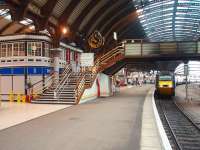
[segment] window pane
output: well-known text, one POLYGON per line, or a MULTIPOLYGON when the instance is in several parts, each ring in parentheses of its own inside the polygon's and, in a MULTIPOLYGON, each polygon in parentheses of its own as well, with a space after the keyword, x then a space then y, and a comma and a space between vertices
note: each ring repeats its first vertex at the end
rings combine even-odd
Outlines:
POLYGON ((25 56, 25 43, 20 43, 19 46, 19 56, 25 56))
POLYGON ((6 44, 2 44, 1 47, 1 55, 2 57, 6 57, 6 49, 7 45, 6 44))
POLYGON ((27 46, 27 50, 28 56, 32 56, 32 47, 31 43, 28 43, 27 46))
POLYGON ((41 49, 42 51, 41 43, 36 43, 36 47, 35 56, 41 56, 41 49))
POLYGON ((49 44, 47 43, 44 44, 45 53, 45 57, 49 57, 49 44))
POLYGON ((0 57, 2 57, 1 54, 1 43, 0 46, 0 57))
POLYGON ((14 43, 13 48, 13 56, 18 56, 19 44, 18 43, 14 43))
POLYGON ((7 55, 7 57, 11 57, 12 55, 12 44, 8 44, 7 55))

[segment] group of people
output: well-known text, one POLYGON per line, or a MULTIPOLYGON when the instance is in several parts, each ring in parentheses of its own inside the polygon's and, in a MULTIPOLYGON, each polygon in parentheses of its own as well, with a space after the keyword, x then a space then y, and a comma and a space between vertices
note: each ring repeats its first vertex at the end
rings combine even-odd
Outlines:
POLYGON ((144 84, 149 83, 147 82, 152 83, 153 83, 153 78, 151 76, 141 75, 136 75, 138 76, 134 76, 130 78, 129 77, 128 83, 134 85, 138 86, 142 86, 144 84))

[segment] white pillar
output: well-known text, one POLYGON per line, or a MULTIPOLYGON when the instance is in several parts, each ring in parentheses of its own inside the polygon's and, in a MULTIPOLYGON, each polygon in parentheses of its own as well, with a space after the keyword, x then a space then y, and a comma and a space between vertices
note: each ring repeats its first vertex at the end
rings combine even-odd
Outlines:
POLYGON ((54 57, 54 67, 53 65, 54 69, 55 76, 54 79, 54 84, 57 84, 59 81, 59 67, 60 69, 59 64, 59 57, 54 57))

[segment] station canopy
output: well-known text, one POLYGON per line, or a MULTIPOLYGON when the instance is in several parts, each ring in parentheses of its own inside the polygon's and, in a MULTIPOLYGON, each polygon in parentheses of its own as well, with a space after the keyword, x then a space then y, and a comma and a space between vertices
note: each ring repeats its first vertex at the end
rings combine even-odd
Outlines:
POLYGON ((132 35, 127 38, 145 38, 144 37, 144 33, 137 17, 135 6, 133 0, 4 0, 0 2, 0 35, 14 34, 32 32, 38 32, 46 30, 57 40, 59 38, 74 41, 77 43, 83 43, 90 35, 96 31, 98 31, 104 36, 105 40, 105 45, 108 44, 109 45, 113 39, 113 32, 117 32, 118 39, 123 39, 128 37, 127 34, 132 35), (68 31, 67 34, 63 35, 62 32, 63 30, 68 31))
POLYGON ((137 9, 137 12, 140 22, 142 25, 148 39, 149 40, 153 42, 168 41, 195 41, 199 39, 200 29, 200 0, 133 0, 137 9))

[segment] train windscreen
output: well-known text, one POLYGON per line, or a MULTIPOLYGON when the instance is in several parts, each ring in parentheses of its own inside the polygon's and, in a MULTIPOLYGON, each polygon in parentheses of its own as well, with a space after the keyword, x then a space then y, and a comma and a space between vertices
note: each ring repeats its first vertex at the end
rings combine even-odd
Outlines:
POLYGON ((162 81, 171 81, 172 80, 172 76, 168 75, 162 75, 164 76, 159 76, 159 80, 162 81))

